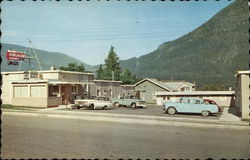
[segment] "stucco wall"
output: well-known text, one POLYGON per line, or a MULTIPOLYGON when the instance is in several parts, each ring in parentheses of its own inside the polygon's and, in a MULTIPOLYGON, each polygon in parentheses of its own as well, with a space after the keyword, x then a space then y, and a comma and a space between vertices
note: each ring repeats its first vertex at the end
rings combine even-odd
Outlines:
POLYGON ((13 98, 12 101, 12 105, 22 106, 26 106, 41 107, 47 107, 47 98, 13 98))
POLYGON ((244 74, 242 75, 241 76, 241 102, 242 118, 249 119, 250 119, 249 113, 250 115, 249 104, 250 106, 249 99, 250 93, 249 86, 250 82, 249 75, 244 74))

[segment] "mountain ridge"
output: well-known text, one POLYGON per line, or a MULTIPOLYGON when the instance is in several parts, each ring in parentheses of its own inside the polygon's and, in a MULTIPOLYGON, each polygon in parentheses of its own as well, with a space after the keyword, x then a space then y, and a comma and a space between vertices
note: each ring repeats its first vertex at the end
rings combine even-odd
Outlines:
POLYGON ((152 77, 162 79, 184 79, 191 82, 196 81, 198 88, 206 84, 213 85, 221 84, 227 87, 234 85, 234 77, 235 71, 243 69, 248 69, 249 56, 248 55, 249 48, 248 41, 248 17, 249 19, 247 0, 240 0, 234 2, 217 13, 213 17, 203 24, 192 31, 175 40, 163 43, 154 51, 139 57, 120 61, 122 68, 128 69, 140 78, 146 77, 150 78, 152 77))
MULTIPOLYGON (((92 66, 85 63, 80 60, 79 60, 64 53, 58 52, 51 52, 39 49, 35 49, 35 50, 40 61, 43 69, 45 70, 50 68, 51 65, 53 65, 57 68, 61 67, 62 66, 67 66, 68 62, 69 63, 75 62, 79 64, 83 63, 87 71, 92 71, 92 66)), ((11 65, 11 66, 7 64, 6 55, 7 50, 13 50, 20 51, 24 52, 26 47, 19 45, 6 43, 2 43, 1 55, 2 59, 1 66, 1 71, 17 71, 19 66, 15 66, 11 65)), ((31 65, 31 69, 35 70, 39 70, 37 62, 32 61, 31 65)), ((26 70, 28 69, 28 63, 25 61, 23 64, 21 69, 26 70)), ((32 51, 32 48, 28 47, 27 46, 27 50, 31 49, 32 51)))

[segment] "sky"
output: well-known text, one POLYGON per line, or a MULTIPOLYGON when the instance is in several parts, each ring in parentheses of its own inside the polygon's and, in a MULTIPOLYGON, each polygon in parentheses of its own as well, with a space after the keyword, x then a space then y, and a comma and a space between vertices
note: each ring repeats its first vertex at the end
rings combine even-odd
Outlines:
POLYGON ((66 0, 56 1, 37 1, 27 0, 25 1, 3 1, 1 4, 1 20, 2 18, 1 29, 2 33, 1 42, 6 43, 16 44, 24 46, 29 46, 27 38, 31 40, 35 48, 53 52, 61 52, 76 58, 90 65, 95 65, 103 63, 109 52, 111 45, 114 46, 117 55, 122 60, 147 54, 155 50, 162 43, 174 40, 190 32, 207 21, 219 11, 234 1, 225 0, 217 1, 213 0, 207 1, 191 1, 187 2, 177 1, 151 1, 147 0, 143 1, 116 1, 118 0, 102 1, 93 0, 87 1, 70 1, 66 0))

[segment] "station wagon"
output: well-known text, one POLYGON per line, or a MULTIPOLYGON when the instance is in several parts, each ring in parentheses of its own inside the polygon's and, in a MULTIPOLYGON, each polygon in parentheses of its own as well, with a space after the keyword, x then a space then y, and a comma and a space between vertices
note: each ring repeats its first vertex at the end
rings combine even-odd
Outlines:
POLYGON ((209 116, 209 114, 211 114, 218 113, 219 111, 218 106, 215 104, 211 104, 205 103, 205 101, 201 98, 189 98, 183 97, 177 102, 167 102, 163 104, 163 110, 167 112, 168 114, 172 115, 176 113, 199 113, 203 116, 209 116))

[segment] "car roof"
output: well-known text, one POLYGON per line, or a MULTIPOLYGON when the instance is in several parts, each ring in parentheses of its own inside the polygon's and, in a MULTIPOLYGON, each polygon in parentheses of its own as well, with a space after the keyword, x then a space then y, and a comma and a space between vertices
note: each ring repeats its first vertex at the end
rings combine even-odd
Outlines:
POLYGON ((191 99, 192 100, 196 100, 203 101, 203 99, 201 98, 189 97, 181 97, 181 99, 185 99, 190 100, 191 99))

